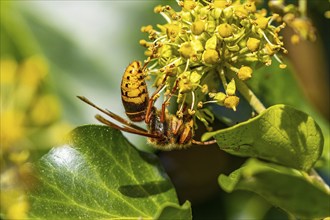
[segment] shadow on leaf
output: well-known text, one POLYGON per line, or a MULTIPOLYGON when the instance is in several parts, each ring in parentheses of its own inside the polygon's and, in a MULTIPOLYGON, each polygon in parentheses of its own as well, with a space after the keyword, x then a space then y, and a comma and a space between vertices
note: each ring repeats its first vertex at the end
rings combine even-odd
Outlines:
POLYGON ((136 198, 142 198, 147 197, 158 194, 163 193, 167 191, 172 187, 170 183, 166 181, 153 181, 155 182, 144 183, 146 184, 130 185, 125 185, 121 186, 118 188, 119 192, 126 196, 136 198))

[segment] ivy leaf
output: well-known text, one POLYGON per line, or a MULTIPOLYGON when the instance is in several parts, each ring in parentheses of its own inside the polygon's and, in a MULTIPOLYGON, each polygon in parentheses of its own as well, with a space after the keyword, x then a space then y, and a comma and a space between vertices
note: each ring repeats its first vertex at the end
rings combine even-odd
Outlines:
POLYGON ((262 162, 256 159, 251 158, 239 169, 235 171, 228 176, 224 175, 220 175, 219 179, 219 183, 224 190, 228 192, 231 192, 235 190, 246 190, 254 192, 261 196, 275 206, 279 207, 287 212, 304 219, 322 218, 330 216, 330 190, 325 184, 321 183, 319 179, 313 176, 309 176, 306 172, 293 169, 271 163, 262 162))
MULTIPOLYGON (((256 71, 251 79, 248 83, 253 92, 261 99, 264 105, 269 106, 277 104, 284 104, 288 105, 293 106, 297 109, 302 111, 308 114, 313 117, 313 118, 321 128, 324 138, 324 148, 322 156, 316 165, 320 166, 324 169, 326 173, 330 173, 330 129, 329 122, 324 118, 320 115, 306 98, 304 94, 301 89, 297 79, 294 75, 295 70, 292 65, 288 65, 288 67, 284 69, 280 69, 277 65, 272 65, 269 67, 263 67, 257 70, 256 71)), ((290 60, 285 60, 285 63, 290 64, 290 60)))
POLYGON ((276 105, 269 108, 256 117, 232 127, 214 132, 210 132, 203 135, 202 140, 206 140, 213 136, 216 140, 220 148, 228 153, 240 156, 255 157, 295 168, 301 170, 307 170, 311 169, 322 153, 323 145, 323 136, 319 127, 315 121, 308 115, 291 107, 283 105, 276 105))
POLYGON ((53 219, 164 219, 164 216, 174 219, 191 219, 191 212, 190 203, 186 202, 183 206, 179 205, 175 190, 172 185, 169 178, 161 167, 155 155, 138 151, 125 139, 119 131, 103 126, 89 125, 76 128, 71 134, 67 144, 53 149, 49 153, 42 157, 35 166, 38 173, 36 177, 39 184, 29 193, 30 203, 30 214, 31 218, 53 219))

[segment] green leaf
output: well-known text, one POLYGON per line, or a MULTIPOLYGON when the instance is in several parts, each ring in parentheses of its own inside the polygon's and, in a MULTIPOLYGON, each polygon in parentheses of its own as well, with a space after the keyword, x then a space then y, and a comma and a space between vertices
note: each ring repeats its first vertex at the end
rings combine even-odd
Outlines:
POLYGON ((164 219, 164 216, 177 219, 191 219, 190 203, 186 202, 183 206, 179 206, 175 190, 168 177, 161 167, 155 155, 138 151, 125 139, 119 131, 103 126, 90 125, 76 128, 70 136, 67 144, 53 149, 46 155, 42 157, 35 166, 38 172, 37 178, 39 185, 32 190, 29 195, 31 208, 30 216, 34 218, 51 219, 138 219, 164 219))
POLYGON ((213 136, 216 140, 221 149, 231 154, 240 156, 255 157, 306 171, 311 169, 322 153, 323 145, 323 137, 320 128, 311 117, 304 113, 288 106, 282 105, 276 105, 269 108, 256 117, 244 122, 230 128, 204 134, 201 140, 205 140, 213 136))
POLYGON ((272 204, 281 208, 287 212, 299 217, 308 219, 317 218, 322 218, 330 216, 330 192, 329 188, 319 181, 319 179, 313 176, 309 176, 304 171, 300 171, 293 169, 270 163, 262 162, 256 159, 249 159, 242 168, 235 171, 228 176, 220 175, 219 179, 219 183, 224 190, 228 192, 231 192, 235 190, 246 190, 254 192, 261 196, 272 204))
MULTIPOLYGON (((277 65, 273 65, 269 67, 264 67, 257 70, 254 74, 252 78, 248 82, 250 87, 262 101, 264 105, 269 106, 279 104, 284 104, 288 105, 293 106, 297 109, 306 113, 313 117, 313 118, 321 128, 324 138, 324 147, 323 154, 319 161, 319 165, 328 173, 330 172, 330 128, 329 121, 320 115, 306 98, 304 93, 302 91, 298 82, 297 77, 294 76, 294 69, 292 65, 288 65, 288 67, 284 69, 279 69, 277 65)), ((285 64, 286 63, 290 64, 289 60, 285 60, 285 64)))

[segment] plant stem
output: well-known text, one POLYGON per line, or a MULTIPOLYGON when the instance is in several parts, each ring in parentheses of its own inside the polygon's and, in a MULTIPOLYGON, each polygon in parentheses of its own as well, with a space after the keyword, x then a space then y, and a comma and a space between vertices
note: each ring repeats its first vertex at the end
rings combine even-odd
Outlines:
POLYGON ((330 195, 330 189, 329 185, 327 185, 324 181, 319 175, 316 171, 315 169, 311 169, 310 174, 310 176, 315 178, 324 188, 330 195))
POLYGON ((241 93, 241 94, 248 102, 253 109, 259 114, 266 109, 264 105, 261 102, 256 96, 243 81, 238 78, 236 74, 231 71, 226 71, 226 75, 228 79, 234 78, 236 85, 237 90, 241 93))
POLYGON ((300 12, 302 17, 306 17, 307 11, 307 0, 299 0, 298 6, 299 8, 299 12, 300 12))
POLYGON ((224 90, 228 89, 227 88, 227 83, 225 74, 224 69, 223 67, 222 67, 218 69, 219 75, 223 85, 224 90))

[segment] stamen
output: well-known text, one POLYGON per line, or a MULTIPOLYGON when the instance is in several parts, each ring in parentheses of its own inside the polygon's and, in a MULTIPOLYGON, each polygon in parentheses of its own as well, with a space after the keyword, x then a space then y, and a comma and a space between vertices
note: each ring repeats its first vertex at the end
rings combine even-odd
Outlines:
POLYGON ((272 46, 274 46, 274 45, 268 38, 264 32, 262 30, 262 34, 266 41, 272 46))
POLYGON ((194 107, 195 99, 195 95, 193 91, 191 91, 192 97, 192 101, 190 110, 193 111, 194 107))
POLYGON ((155 44, 158 40, 159 41, 163 39, 168 37, 165 35, 160 37, 159 37, 151 43, 155 44))
POLYGON ((171 23, 171 19, 168 15, 163 12, 160 12, 160 13, 163 17, 168 23, 171 23))
POLYGON ((218 103, 217 102, 216 100, 210 100, 208 101, 203 102, 203 105, 206 104, 218 103))
POLYGON ((182 72, 186 72, 188 70, 190 59, 187 59, 185 70, 182 72))

